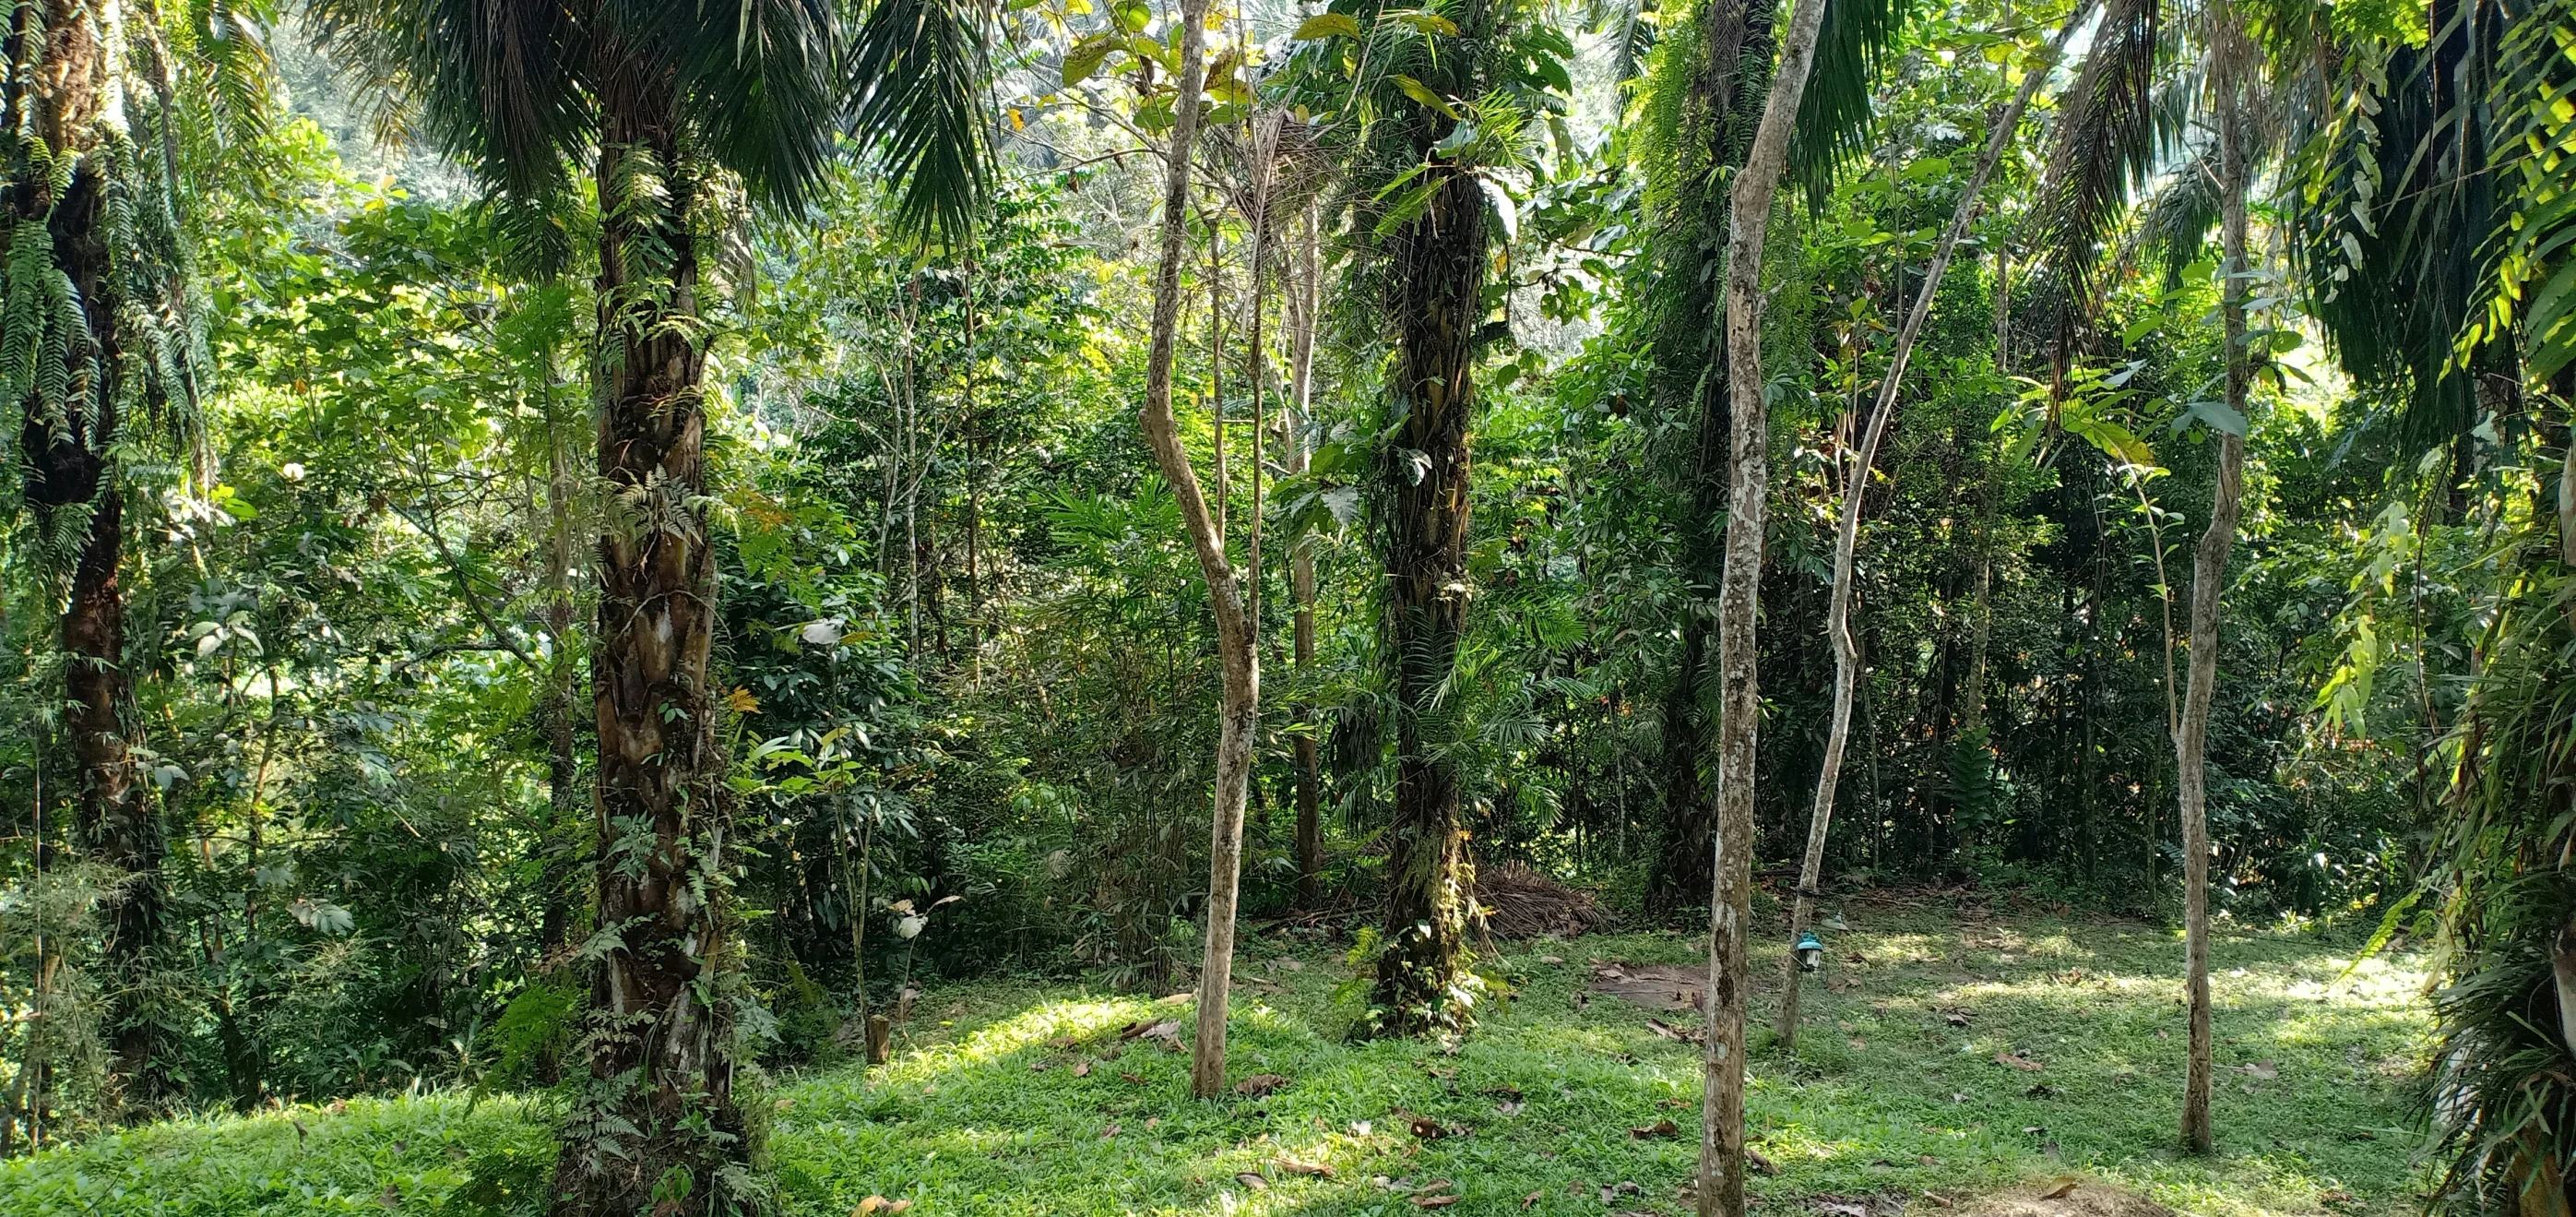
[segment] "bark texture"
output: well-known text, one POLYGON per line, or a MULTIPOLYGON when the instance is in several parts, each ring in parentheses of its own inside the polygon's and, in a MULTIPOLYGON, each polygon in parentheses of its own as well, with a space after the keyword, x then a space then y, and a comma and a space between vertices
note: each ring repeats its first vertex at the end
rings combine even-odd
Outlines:
POLYGON ((1661 846, 1650 866, 1648 911, 1667 920, 1697 909, 1712 884, 1716 811, 1707 753, 1713 726, 1706 696, 1714 628, 1713 591, 1721 576, 1723 541, 1719 530, 1729 489, 1730 377, 1721 315, 1725 249, 1730 233, 1727 171, 1742 167, 1757 127, 1774 44, 1770 9, 1749 7, 1741 0, 1715 0, 1696 18, 1697 62, 1676 146, 1693 162, 1680 168, 1674 213, 1667 221, 1662 258, 1669 294, 1657 339, 1658 394, 1667 415, 1691 419, 1691 447, 1679 473, 1688 515, 1678 523, 1679 563, 1691 587, 1662 714, 1661 846))
POLYGON ((649 1211, 667 1217, 713 1212, 746 1189, 747 1125, 733 1100, 730 1032, 720 984, 735 955, 726 914, 724 765, 707 678, 714 623, 715 569, 704 522, 704 354, 696 344, 699 274, 688 221, 697 197, 680 159, 677 99, 668 79, 640 76, 612 58, 599 75, 607 84, 597 177, 602 206, 599 343, 596 368, 599 465, 606 521, 595 558, 600 602, 591 662, 599 751, 595 787, 597 941, 606 945, 593 981, 590 1021, 580 1047, 589 1075, 567 1121, 555 1189, 559 1215, 649 1211))
MULTIPOLYGON (((1849 628, 1858 529, 1875 456, 1892 418, 1912 351, 1958 243, 1980 209, 1979 197, 2017 129, 2021 118, 2069 38, 2089 15, 2091 3, 2085 3, 2070 17, 2050 45, 2047 63, 2030 69, 2014 99, 1996 119, 1983 152, 1936 247, 1894 347, 1860 443, 1846 472, 1839 518, 1826 633, 1836 659, 1832 707, 1787 939, 1793 945, 1811 923, 1861 665, 1859 650, 1849 628)), ((1776 1029, 1784 1044, 1794 1045, 1800 1015, 1801 973, 1793 951, 1784 953, 1782 997, 1776 1029)), ((1984 669, 1983 616, 1986 572, 1981 565, 1978 575, 1979 633, 1971 666, 1970 704, 1976 706, 1984 669)))
POLYGON ((1759 702, 1756 633, 1767 479, 1767 421, 1761 345, 1761 272, 1770 215, 1821 23, 1825 0, 1797 0, 1783 42, 1781 58, 1747 160, 1732 184, 1725 309, 1732 454, 1725 564, 1719 593, 1720 691, 1717 830, 1713 861, 1709 1010, 1697 1203, 1702 1217, 1744 1217, 1745 1010, 1750 986, 1748 945, 1759 702))
MULTIPOLYGON (((1309 470, 1313 361, 1319 300, 1320 209, 1310 203, 1299 243, 1296 280, 1290 296, 1290 433, 1287 452, 1293 474, 1309 470)), ((1294 836, 1298 870, 1298 903, 1311 910, 1322 904, 1321 782, 1318 741, 1311 731, 1300 731, 1292 738, 1296 768, 1296 818, 1294 836)), ((1315 638, 1315 560, 1312 546, 1301 539, 1291 549, 1289 574, 1295 669, 1301 681, 1311 676, 1315 638)))
POLYGON ((1147 440, 1179 506, 1216 615, 1223 677, 1211 842, 1211 873, 1192 1065, 1193 1092, 1204 1099, 1224 1092, 1226 1036, 1244 815, 1257 710, 1259 670, 1251 619, 1225 547, 1223 534, 1179 436, 1171 405, 1173 366, 1180 306, 1180 271, 1185 254, 1192 151, 1199 125, 1206 0, 1185 0, 1181 12, 1181 68, 1166 164, 1165 191, 1142 423, 1147 440))
MULTIPOLYGON (((2215 1148, 2210 1109, 2213 1067, 2213 1034, 2208 959, 2208 844, 2206 814, 2206 740, 2220 644, 2221 598, 2241 504, 2245 437, 2220 433, 2218 469, 2208 521, 2195 552, 2187 683, 2176 739, 2186 895, 2186 980, 2189 1030, 2187 1071, 2181 1126, 2182 1139, 2189 1152, 2207 1154, 2215 1148)), ((2251 371, 2246 332, 2248 147, 2244 125, 2241 66, 2249 52, 2231 14, 2219 18, 2220 100, 2220 180, 2225 279, 2221 307, 2226 343, 2225 404, 2244 419, 2251 371)))
POLYGON ((1425 212, 1389 237, 1390 297, 1385 306, 1397 330, 1390 389, 1402 411, 1382 475, 1387 628, 1397 707, 1397 780, 1388 839, 1389 887, 1384 950, 1378 961, 1373 1001, 1389 1031, 1447 1033, 1461 1028, 1468 887, 1458 773, 1440 747, 1439 694, 1455 665, 1472 589, 1465 553, 1469 508, 1473 352, 1481 317, 1487 241, 1483 193, 1473 176, 1441 165, 1425 172, 1438 180, 1425 212))
MULTIPOLYGON (((46 172, 19 173, 8 197, 12 223, 43 226, 51 243, 51 267, 77 298, 81 325, 48 324, 37 357, 60 360, 63 376, 56 390, 38 382, 20 403, 24 497, 50 561, 68 568, 59 640, 64 654, 64 724, 79 775, 75 829, 89 855, 119 872, 116 888, 104 906, 103 964, 111 977, 107 1034, 123 1099, 150 1103, 170 1088, 156 1060, 160 1033, 140 998, 154 949, 164 935, 160 866, 165 846, 153 802, 139 782, 131 744, 132 684, 125 660, 121 490, 113 453, 129 423, 121 407, 130 399, 128 347, 149 337, 124 333, 119 317, 140 268, 110 237, 110 173, 132 161, 121 92, 123 30, 115 9, 52 0, 18 9, 11 22, 13 44, 42 31, 33 71, 9 92, 9 119, 57 157, 80 156, 59 192, 46 172)), ((38 284, 11 284, 10 295, 45 290, 38 284)))

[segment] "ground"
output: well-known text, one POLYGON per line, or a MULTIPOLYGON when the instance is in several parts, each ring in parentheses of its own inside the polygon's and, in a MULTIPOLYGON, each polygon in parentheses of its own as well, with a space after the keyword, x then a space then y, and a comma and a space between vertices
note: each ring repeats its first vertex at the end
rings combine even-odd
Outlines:
MULTIPOLYGON (((1594 989, 1656 992, 1617 980, 1654 964, 1697 966, 1699 947, 1679 935, 1619 934, 1498 944, 1486 960, 1512 987, 1455 1055, 1418 1042, 1347 1043, 1349 969, 1333 950, 1256 933, 1245 940, 1231 1036, 1233 1078, 1273 1075, 1275 1091, 1204 1103, 1187 1098, 1188 1001, 1000 980, 932 989, 892 1064, 783 1079, 756 1100, 774 1114, 767 1145, 787 1213, 842 1216, 873 1195, 913 1201, 912 1214, 1375 1214, 1451 1213, 1687 1213, 1700 1069, 1692 1018, 1594 989)), ((2177 933, 2140 923, 1949 908, 1890 898, 1852 903, 1804 1003, 1810 1014, 1795 1053, 1757 1049, 1750 1103, 1754 1144, 1778 1171, 1753 1179, 1764 1211, 1884 1217, 1902 1203, 1920 1217, 2132 1217, 2157 1205, 2220 1217, 2278 1213, 2394 1214, 2409 1206, 2417 1132, 2404 1098, 2428 1027, 2418 974, 2405 956, 2352 963, 2352 943, 2281 927, 2223 926, 2212 950, 2219 1044, 2218 1155, 2196 1160, 2174 1151, 2184 1032, 2177 933)), ((171 1123, 0 1167, 0 1215, 516 1211, 548 1156, 539 1113, 519 1101, 437 1096, 171 1123)), ((1780 947, 1762 953, 1757 1015, 1770 1001, 1780 947)))

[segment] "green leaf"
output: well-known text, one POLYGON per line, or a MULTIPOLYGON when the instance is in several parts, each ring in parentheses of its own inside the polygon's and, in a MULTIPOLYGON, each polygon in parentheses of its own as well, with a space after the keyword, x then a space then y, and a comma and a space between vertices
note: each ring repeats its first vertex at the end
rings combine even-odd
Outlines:
POLYGON ((1454 37, 1459 34, 1459 27, 1452 21, 1435 13, 1417 10, 1398 12, 1387 14, 1387 19, 1402 23, 1424 34, 1454 37))
POLYGON ((1325 13, 1308 18, 1299 25, 1292 36, 1297 41, 1315 41, 1333 37, 1344 37, 1357 39, 1363 36, 1363 29, 1353 17, 1339 13, 1325 13))
POLYGON ((1096 72, 1109 54, 1120 49, 1119 40, 1113 35, 1101 35, 1077 43, 1067 54, 1063 63, 1062 76, 1065 86, 1073 86, 1088 78, 1096 72))
POLYGON ((1420 81, 1408 75, 1394 74, 1391 79, 1408 97, 1453 119, 1461 117, 1456 109, 1420 81))
POLYGON ((2200 400, 2189 403, 2182 414, 2170 424, 2172 434, 2180 435, 2195 421, 2203 422, 2212 428, 2241 438, 2248 434, 2248 424, 2244 415, 2221 401, 2200 400))

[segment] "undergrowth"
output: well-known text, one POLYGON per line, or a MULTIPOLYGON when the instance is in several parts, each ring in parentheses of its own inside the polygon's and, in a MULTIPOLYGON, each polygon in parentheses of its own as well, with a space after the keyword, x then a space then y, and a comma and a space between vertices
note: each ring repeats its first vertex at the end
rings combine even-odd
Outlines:
MULTIPOLYGON (((1495 965, 1515 986, 1454 1056, 1417 1041, 1348 1043, 1333 992, 1345 970, 1333 953, 1247 937, 1231 1041, 1233 1078, 1284 1077, 1271 1094, 1187 1099, 1188 1002, 1005 981, 962 986, 927 997, 893 1064, 791 1078, 767 1093, 770 1157, 789 1213, 840 1217, 870 1194, 915 1200, 914 1214, 1413 1214, 1418 1198, 1457 1194, 1461 1213, 1682 1212, 1696 1144, 1698 1048, 1657 1031, 1651 1019, 1686 1032, 1693 1019, 1589 992, 1593 960, 1695 965, 1698 947, 1677 935, 1633 934, 1505 945, 1495 965)), ((2397 1213, 2419 1186, 2404 1100, 2427 1026, 2418 976, 2403 959, 2351 966, 2351 944, 2271 930, 2224 927, 2216 942, 2219 1155, 2197 1160, 2174 1151, 2184 1032, 2177 935, 2138 923, 1941 915, 1902 906, 1854 905, 1810 991, 1797 1052, 1757 1050, 1750 1106, 1754 1145, 1777 1167, 1752 1189, 1773 1210, 1807 1195, 1903 1197, 1921 1214, 1986 1189, 2059 1176, 2132 1189, 2190 1213, 2397 1213)), ((543 1113, 522 1101, 440 1096, 169 1123, 0 1166, 0 1217, 64 1214, 524 1213, 537 1211, 548 1155, 543 1113)), ((1776 981, 1777 946, 1761 958, 1758 1016, 1776 981)))

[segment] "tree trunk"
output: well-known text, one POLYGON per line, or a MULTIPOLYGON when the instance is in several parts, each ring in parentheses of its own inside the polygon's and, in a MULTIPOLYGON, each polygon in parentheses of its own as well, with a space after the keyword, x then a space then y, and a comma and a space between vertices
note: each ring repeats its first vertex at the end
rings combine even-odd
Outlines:
POLYGON ((1825 0, 1796 0, 1765 109, 1743 169, 1732 181, 1725 310, 1732 461, 1725 558, 1718 605, 1720 688, 1717 831, 1713 862, 1709 1003, 1697 1203, 1702 1217, 1744 1217, 1745 1010, 1750 982, 1747 933, 1750 905, 1759 704, 1756 632, 1767 478, 1767 415, 1761 344, 1761 274, 1769 217, 1822 19, 1825 0))
POLYGON ((1224 1093, 1226 1036, 1244 815, 1256 725, 1259 674, 1254 630, 1216 519, 1180 439, 1171 406, 1173 365, 1180 308, 1180 273, 1185 253, 1191 158, 1200 113, 1206 0, 1184 0, 1181 12, 1181 70, 1167 161, 1160 257, 1156 274, 1143 428, 1158 465, 1172 487, 1208 589, 1211 608, 1217 620, 1223 674, 1211 844, 1211 873, 1192 1068, 1193 1093, 1206 1099, 1224 1093))
MULTIPOLYGON (((1985 148, 1941 236, 1895 346, 1859 446, 1846 474, 1838 529, 1826 634, 1836 658, 1833 703, 1787 939, 1793 945, 1806 930, 1812 915, 1849 727, 1861 658, 1848 629, 1857 536, 1874 458, 1892 417, 1914 344, 1927 318, 1957 244, 1979 210, 1979 196, 2016 131, 2021 118, 2064 45, 2089 14, 2090 2, 2080 4, 2052 42, 2046 64, 2028 69, 2018 94, 1995 122, 1985 148)), ((1793 950, 1784 955, 1782 1000, 1775 1029, 1784 1044, 1795 1045, 1802 975, 1793 950)), ((1982 643, 1975 664, 1982 677, 1982 643)))
MULTIPOLYGON (((1704 690, 1711 669, 1708 653, 1715 620, 1710 592, 1721 579, 1723 541, 1717 529, 1726 507, 1730 435, 1729 375, 1722 323, 1723 259, 1729 220, 1727 184, 1749 149, 1773 47, 1772 9, 1720 0, 1704 8, 1695 30, 1698 53, 1682 118, 1681 148, 1687 155, 1660 259, 1673 290, 1656 337, 1657 398, 1673 417, 1690 419, 1693 448, 1680 489, 1687 516, 1676 522, 1677 563, 1686 589, 1675 663, 1664 704, 1660 833, 1648 876, 1647 904, 1650 915, 1669 920, 1697 908, 1712 883, 1716 817, 1706 748, 1713 728, 1704 690)), ((1626 817, 1618 823, 1624 856, 1626 817)))
POLYGON ((61 633, 66 728, 81 780, 77 793, 77 836, 94 858, 117 871, 117 885, 106 902, 101 962, 113 982, 105 1021, 123 1098, 154 1101, 170 1088, 156 1062, 159 1031, 139 999, 152 953, 163 935, 160 865, 165 847, 153 803, 137 780, 129 729, 133 685, 125 665, 121 491, 114 453, 126 436, 119 406, 125 398, 124 278, 113 264, 107 229, 113 142, 125 138, 125 114, 109 106, 121 84, 123 31, 115 11, 54 0, 19 14, 19 22, 41 21, 46 42, 8 119, 61 156, 81 155, 59 191, 43 170, 13 172, 8 199, 16 224, 41 226, 50 244, 50 269, 69 287, 80 325, 64 325, 43 283, 8 283, 9 304, 48 312, 34 354, 63 364, 64 380, 52 390, 36 372, 20 404, 24 499, 34 514, 42 559, 68 574, 61 633))
MULTIPOLYGON (((572 655, 575 603, 569 582, 573 558, 572 475, 564 438, 554 418, 552 374, 544 387, 548 453, 546 561, 547 625, 550 643, 541 715, 548 748, 548 786, 551 815, 543 869, 540 920, 541 955, 545 967, 559 967, 566 953, 573 920, 573 880, 577 859, 574 847, 579 813, 579 769, 573 725, 575 678, 572 655)), ((557 1063, 548 1061, 542 1072, 552 1075, 557 1063)))
MULTIPOLYGON (((2189 1050, 2181 1136, 2189 1152, 2207 1154, 2215 1148, 2210 1109, 2213 1068, 2213 1029, 2208 967, 2208 846, 2206 818, 2206 739, 2220 644, 2221 596, 2241 503, 2245 436, 2222 432, 2210 517, 2195 554, 2187 685, 2176 741, 2186 889, 2186 952, 2189 1050)), ((2226 405, 2244 419, 2250 374, 2246 329, 2248 147, 2243 127, 2244 87, 2240 65, 2251 53, 2231 12, 2220 16, 2220 178, 2225 274, 2221 308, 2226 340, 2226 405)))
MULTIPOLYGON (((1319 258, 1321 207, 1310 203, 1299 247, 1296 285, 1291 295, 1291 364, 1292 432, 1287 446, 1293 472, 1307 472, 1312 434, 1312 371, 1320 293, 1319 258)), ((1293 744, 1297 769, 1295 846, 1298 870, 1298 903, 1311 910, 1322 905, 1321 781, 1318 742, 1311 729, 1296 733, 1293 744)), ((1311 681, 1315 639, 1315 565, 1312 544, 1300 537, 1290 555, 1290 593, 1292 598, 1294 659, 1300 683, 1311 681)), ((1305 716, 1311 722, 1314 716, 1310 705, 1305 716)))
POLYGON ((1464 1028, 1465 1014, 1456 996, 1464 961, 1468 890, 1458 773, 1436 736, 1437 700, 1455 666, 1470 596, 1464 544, 1469 523, 1473 340, 1483 317, 1482 289, 1487 258, 1484 193, 1473 177, 1442 165, 1423 172, 1434 183, 1427 209, 1387 239, 1392 262, 1387 306, 1397 345, 1389 388, 1403 412, 1382 471, 1388 646, 1393 668, 1398 752, 1394 805, 1387 835, 1389 892, 1384 943, 1372 999, 1383 1030, 1399 1033, 1453 1033, 1464 1028))
POLYGON ((733 1102, 727 982, 738 961, 730 931, 724 849, 729 807, 708 679, 717 578, 699 498, 705 494, 703 352, 695 345, 698 279, 690 226, 697 186, 679 166, 680 123, 670 81, 638 76, 613 59, 607 66, 597 184, 603 211, 599 270, 598 459, 608 523, 598 545, 599 616, 591 656, 598 739, 596 797, 598 934, 612 936, 594 976, 589 1026, 579 1045, 591 1074, 567 1118, 555 1184, 557 1214, 647 1211, 677 1217, 722 1211, 745 1183, 747 1124, 733 1102))

